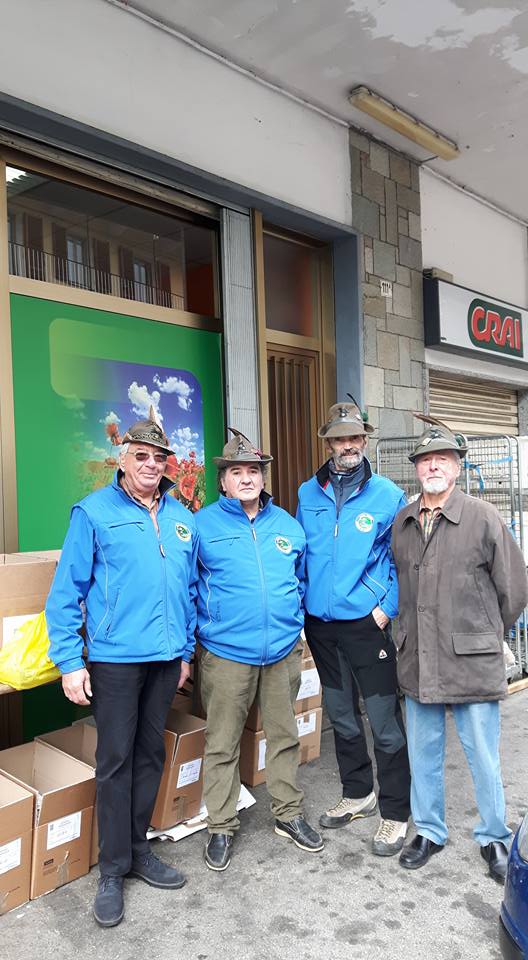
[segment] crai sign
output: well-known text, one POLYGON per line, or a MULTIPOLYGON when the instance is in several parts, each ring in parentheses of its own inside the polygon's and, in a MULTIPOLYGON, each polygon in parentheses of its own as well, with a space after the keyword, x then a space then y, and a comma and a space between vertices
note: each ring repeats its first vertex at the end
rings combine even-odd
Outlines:
POLYGON ((523 358, 522 318, 521 313, 514 310, 486 300, 475 298, 470 305, 467 318, 469 335, 472 342, 476 347, 507 355, 523 358))
POLYGON ((446 349, 459 353, 469 353, 480 356, 492 362, 524 367, 528 365, 528 310, 504 301, 441 279, 425 276, 424 281, 425 346, 439 350, 446 349))

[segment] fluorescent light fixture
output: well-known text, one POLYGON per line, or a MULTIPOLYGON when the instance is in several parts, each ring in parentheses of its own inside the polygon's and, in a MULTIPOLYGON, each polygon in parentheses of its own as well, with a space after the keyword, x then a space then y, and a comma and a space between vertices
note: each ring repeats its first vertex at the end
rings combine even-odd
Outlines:
POLYGON ((450 160, 456 158, 460 153, 457 144, 443 136, 374 92, 365 86, 358 86, 352 90, 348 97, 352 106, 366 113, 381 123, 385 125, 444 160, 450 160))

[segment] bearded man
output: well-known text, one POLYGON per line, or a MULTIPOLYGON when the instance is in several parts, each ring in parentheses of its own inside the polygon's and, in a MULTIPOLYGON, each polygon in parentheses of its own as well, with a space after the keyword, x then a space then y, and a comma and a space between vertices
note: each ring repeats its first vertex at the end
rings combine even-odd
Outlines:
POLYGON ((395 516, 405 503, 405 495, 391 480, 374 474, 366 457, 367 435, 374 432, 355 403, 339 403, 330 408, 327 421, 317 433, 325 439, 330 456, 317 473, 300 487, 297 517, 304 529, 307 538, 305 610, 305 633, 322 682, 325 705, 334 730, 336 752, 343 793, 321 817, 319 823, 326 828, 340 828, 355 819, 373 815, 379 802, 381 821, 373 842, 373 853, 383 856, 395 854, 403 846, 409 814, 410 777, 405 735, 397 693, 396 656, 390 633, 390 621, 398 612, 397 578, 390 552, 391 527, 395 516), (374 792, 374 779, 359 707, 359 693, 363 698, 373 737, 379 788, 378 801, 374 792))

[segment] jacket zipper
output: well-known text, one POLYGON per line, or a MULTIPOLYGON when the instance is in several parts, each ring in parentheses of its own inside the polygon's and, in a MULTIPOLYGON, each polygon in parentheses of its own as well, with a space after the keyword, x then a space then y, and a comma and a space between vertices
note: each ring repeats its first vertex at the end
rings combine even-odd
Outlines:
POLYGON ((329 586, 328 603, 328 610, 329 616, 332 616, 332 611, 333 607, 332 603, 333 593, 333 586, 335 578, 336 556, 338 532, 339 532, 339 521, 337 513, 337 506, 336 509, 336 518, 332 546, 332 574, 329 586))
MULTIPOLYGON (((161 567, 162 571, 163 589, 164 618, 165 624, 167 650, 170 658, 171 653, 172 653, 170 645, 170 636, 168 620, 168 602, 167 579, 166 556, 161 538, 161 533, 158 521, 157 526, 157 537, 159 549, 161 567)), ((157 516, 155 520, 159 520, 157 516)))
POLYGON ((263 601, 264 623, 264 644, 261 661, 261 665, 265 665, 267 661, 268 647, 268 614, 267 593, 266 586, 256 532, 254 525, 252 523, 251 529, 261 584, 263 601))

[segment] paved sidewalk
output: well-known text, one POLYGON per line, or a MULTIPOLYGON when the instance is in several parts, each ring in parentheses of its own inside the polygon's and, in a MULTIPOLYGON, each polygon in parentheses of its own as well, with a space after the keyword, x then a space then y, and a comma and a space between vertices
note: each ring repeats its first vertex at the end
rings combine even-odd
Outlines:
MULTIPOLYGON (((322 855, 304 853, 274 834, 264 786, 253 791, 258 803, 244 814, 231 866, 225 874, 214 874, 206 869, 202 859, 205 832, 175 844, 157 842, 154 850, 181 867, 188 875, 188 886, 177 892, 155 890, 136 880, 126 881, 126 920, 116 929, 100 930, 90 915, 97 871, 0 919, 1 955, 5 960, 200 960, 346 960, 499 960, 497 921, 502 889, 485 874, 486 867, 470 834, 476 815, 469 773, 450 720, 447 760, 447 805, 451 836, 447 848, 416 873, 401 870, 396 858, 376 858, 370 853, 370 840, 377 826, 377 816, 326 834, 327 845, 322 855)), ((511 827, 516 826, 528 806, 528 751, 526 745, 528 690, 511 696, 503 706, 503 768, 511 827)), ((331 731, 323 733, 322 759, 300 769, 300 780, 306 792, 306 814, 315 825, 320 812, 340 794, 331 731)))

